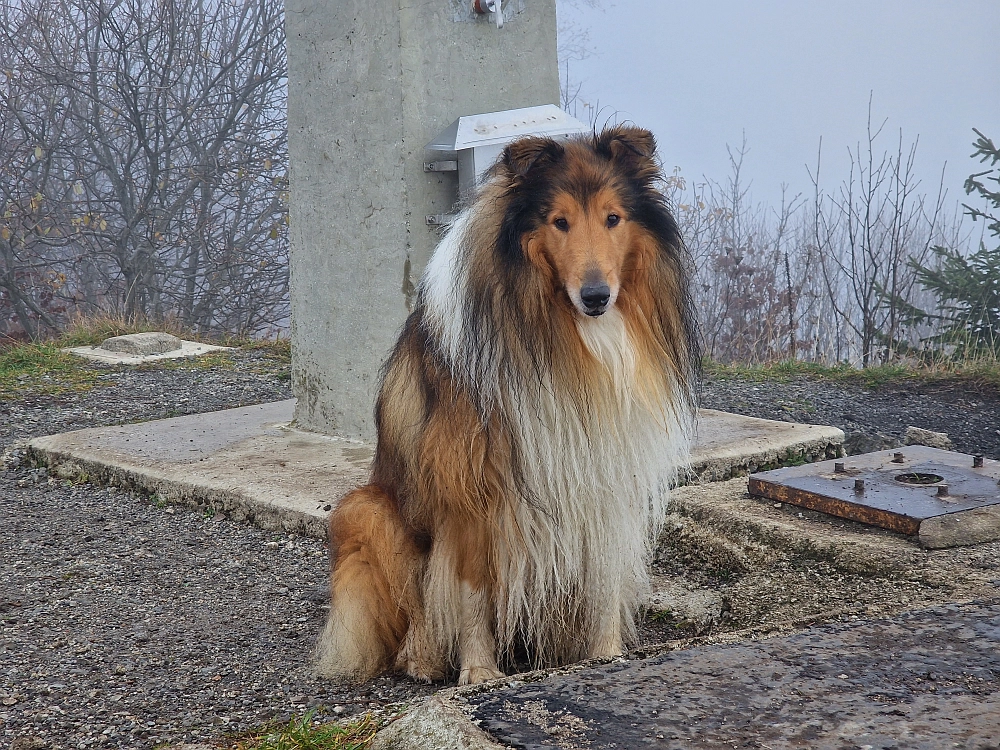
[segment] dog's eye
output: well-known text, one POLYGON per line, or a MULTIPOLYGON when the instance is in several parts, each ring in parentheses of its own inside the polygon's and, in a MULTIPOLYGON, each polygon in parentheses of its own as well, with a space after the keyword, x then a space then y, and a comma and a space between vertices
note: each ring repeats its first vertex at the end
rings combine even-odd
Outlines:
POLYGON ((611 228, 617 226, 620 221, 620 216, 613 213, 608 215, 606 222, 607 227, 611 228))
POLYGON ((554 224, 559 231, 567 232, 569 229, 569 225, 568 221, 564 218, 561 217, 554 220, 554 224))

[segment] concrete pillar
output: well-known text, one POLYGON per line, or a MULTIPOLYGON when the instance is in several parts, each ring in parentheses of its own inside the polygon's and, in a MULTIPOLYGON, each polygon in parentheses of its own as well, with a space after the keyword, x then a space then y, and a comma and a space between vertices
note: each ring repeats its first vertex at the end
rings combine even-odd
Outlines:
POLYGON ((440 234, 425 225, 425 215, 449 213, 458 188, 455 173, 424 173, 422 164, 431 157, 422 147, 459 116, 559 102, 555 0, 505 0, 505 26, 498 30, 491 17, 473 13, 470 0, 412 0, 388 3, 354 0, 286 0, 286 19, 289 78, 290 223, 293 378, 297 424, 305 429, 367 440, 374 439, 373 407, 379 367, 389 353, 412 303, 413 288, 440 234))

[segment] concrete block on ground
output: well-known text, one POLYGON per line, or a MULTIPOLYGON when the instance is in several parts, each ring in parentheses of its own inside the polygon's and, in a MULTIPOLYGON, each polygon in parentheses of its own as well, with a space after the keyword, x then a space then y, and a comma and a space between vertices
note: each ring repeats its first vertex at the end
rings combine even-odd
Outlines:
POLYGON ((921 523, 918 538, 921 545, 929 549, 942 549, 959 546, 971 545, 994 541, 1000 538, 1000 505, 992 505, 966 511, 960 514, 943 515, 925 520, 921 523))
POLYGON ((501 750, 506 747, 496 742, 474 724, 454 703, 437 696, 433 696, 413 710, 408 711, 395 721, 377 733, 370 747, 373 750, 501 750))
POLYGON ((934 431, 909 425, 904 432, 904 445, 919 445, 946 450, 953 450, 954 446, 947 433, 934 431))
POLYGON ((792 463, 805 463, 841 456, 844 433, 837 427, 786 422, 755 418, 715 410, 701 409, 698 413, 697 432, 691 458, 691 472, 700 481, 718 481, 792 463))
POLYGON ((91 360, 109 364, 131 365, 170 359, 196 356, 216 351, 227 351, 233 348, 180 339, 170 336, 178 342, 177 348, 152 353, 135 353, 142 351, 146 351, 167 345, 165 341, 157 344, 151 339, 134 341, 134 336, 169 336, 169 334, 133 334, 128 336, 116 337, 107 340, 100 346, 65 347, 62 351, 91 360), (120 342, 115 339, 132 339, 127 342, 120 342), (104 347, 111 341, 111 350, 104 347))
MULTIPOLYGON (((128 425, 87 429, 32 439, 28 447, 34 459, 47 464, 58 476, 81 478, 138 489, 170 502, 205 508, 270 529, 281 529, 325 539, 327 516, 333 504, 345 493, 367 481, 373 445, 293 428, 295 401, 291 400, 128 425)), ((784 456, 798 460, 837 450, 843 434, 835 428, 775 422, 706 410, 702 414, 693 459, 696 472, 707 479, 749 472, 770 461, 779 464, 784 456)))
POLYGON ((672 498, 672 510, 676 513, 692 518, 704 527, 724 538, 736 540, 752 540, 796 556, 825 560, 844 570, 865 575, 910 571, 920 568, 926 560, 926 553, 913 541, 895 533, 810 511, 802 512, 798 507, 749 496, 745 479, 739 478, 723 482, 692 485, 676 489, 672 498))
POLYGON ((108 351, 142 356, 154 354, 161 354, 181 349, 181 339, 165 332, 145 332, 112 337, 103 341, 99 348, 108 351))

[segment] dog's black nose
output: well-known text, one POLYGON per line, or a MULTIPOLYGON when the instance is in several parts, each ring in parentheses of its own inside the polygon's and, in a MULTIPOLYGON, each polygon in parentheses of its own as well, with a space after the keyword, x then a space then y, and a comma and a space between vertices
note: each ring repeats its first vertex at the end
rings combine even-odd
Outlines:
POLYGON ((600 314, 608 303, 610 299, 610 287, 605 283, 591 284, 584 285, 581 289, 581 299, 586 309, 587 315, 593 315, 600 314))

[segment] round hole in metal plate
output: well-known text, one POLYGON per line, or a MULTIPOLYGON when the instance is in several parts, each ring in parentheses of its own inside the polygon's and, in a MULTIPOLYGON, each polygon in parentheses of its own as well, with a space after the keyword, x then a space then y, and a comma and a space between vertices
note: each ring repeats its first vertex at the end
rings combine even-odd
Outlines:
POLYGON ((922 486, 931 485, 941 482, 944 478, 939 475, 931 473, 915 472, 907 472, 895 476, 894 479, 897 482, 908 485, 922 486))

